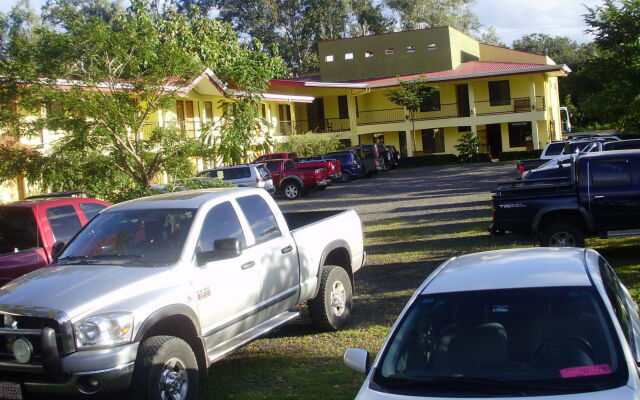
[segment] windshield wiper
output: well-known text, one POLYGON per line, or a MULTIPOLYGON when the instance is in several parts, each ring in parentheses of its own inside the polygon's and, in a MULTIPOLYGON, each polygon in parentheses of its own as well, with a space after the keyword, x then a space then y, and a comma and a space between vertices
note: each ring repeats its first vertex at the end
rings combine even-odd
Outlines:
MULTIPOLYGON (((55 260, 55 263, 58 263, 62 261, 76 262, 77 261, 85 261, 90 257, 86 256, 76 256, 72 255, 70 256, 66 256, 55 260)), ((65 263, 68 264, 70 263, 65 263)))
POLYGON ((147 266, 148 267, 155 267, 155 265, 143 259, 145 255, 122 254, 119 253, 115 254, 108 254, 92 256, 91 259, 98 259, 102 260, 109 259, 128 259, 130 263, 147 266))

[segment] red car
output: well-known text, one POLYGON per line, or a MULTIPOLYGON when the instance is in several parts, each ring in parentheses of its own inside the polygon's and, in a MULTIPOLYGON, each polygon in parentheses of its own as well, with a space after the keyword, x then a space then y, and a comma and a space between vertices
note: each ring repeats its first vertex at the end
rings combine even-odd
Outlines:
POLYGON ((289 199, 295 199, 306 193, 315 190, 324 190, 331 181, 328 176, 326 168, 316 168, 312 167, 308 168, 297 168, 294 164, 294 160, 284 159, 277 159, 264 162, 271 175, 276 190, 281 192, 289 199))
POLYGON ((254 163, 258 163, 270 160, 284 159, 288 159, 292 160, 296 163, 298 161, 298 157, 296 153, 294 152, 283 152, 279 153, 271 153, 263 155, 257 158, 252 162, 254 163))
POLYGON ((311 167, 322 168, 326 168, 329 176, 331 180, 336 181, 342 181, 343 178, 341 166, 340 162, 335 159, 324 158, 324 156, 313 156, 300 159, 301 160, 294 165, 298 168, 307 168, 311 167))
POLYGON ((38 196, 34 196, 24 200, 0 205, 0 286, 22 275, 47 265, 53 261, 54 244, 60 242, 55 248, 61 248, 63 243, 67 243, 91 218, 111 204, 103 201, 91 198, 69 197, 73 194, 79 194, 78 192, 38 196))

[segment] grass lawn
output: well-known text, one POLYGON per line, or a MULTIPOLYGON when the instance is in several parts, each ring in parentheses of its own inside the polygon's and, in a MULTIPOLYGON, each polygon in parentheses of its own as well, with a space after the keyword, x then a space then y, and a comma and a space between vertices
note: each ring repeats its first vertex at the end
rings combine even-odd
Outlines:
MULTIPOLYGON (((307 317, 243 348, 210 368, 208 379, 201 383, 199 399, 353 399, 363 380, 363 376, 345 367, 342 362, 343 352, 350 347, 365 348, 375 355, 401 309, 417 287, 431 271, 447 258, 462 254, 504 248, 535 246, 528 237, 512 235, 492 238, 485 232, 491 218, 489 192, 470 188, 469 192, 455 192, 440 196, 416 196, 419 206, 396 207, 391 211, 370 211, 367 205, 353 207, 364 217, 366 237, 365 246, 368 255, 367 266, 356 275, 356 296, 354 300, 354 318, 348 329, 334 333, 319 333, 310 326, 307 317)), ((587 245, 598 250, 610 262, 636 299, 640 299, 640 258, 636 252, 640 251, 640 240, 636 238, 607 240, 589 239, 587 245)), ((453 177, 459 175, 455 167, 438 168, 439 176, 449 173, 453 177)), ((337 196, 355 191, 335 187, 337 196)), ((398 180, 410 171, 394 171, 398 180)), ((489 170, 487 179, 491 180, 495 171, 489 170)), ((321 194, 329 195, 333 188, 321 194)), ((364 193, 362 203, 367 203, 364 193)))

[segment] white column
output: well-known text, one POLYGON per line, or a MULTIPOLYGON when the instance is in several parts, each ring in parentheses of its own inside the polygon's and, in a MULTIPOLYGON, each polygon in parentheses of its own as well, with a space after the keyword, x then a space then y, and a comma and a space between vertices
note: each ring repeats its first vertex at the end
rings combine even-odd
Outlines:
POLYGON ((352 145, 358 145, 357 120, 357 116, 356 97, 350 93, 347 97, 348 112, 349 118, 349 123, 351 134, 351 139, 352 145))
POLYGON ((473 86, 473 82, 469 82, 467 85, 468 87, 469 109, 470 107, 470 117, 474 117, 476 116, 475 97, 473 86))
POLYGON ((530 99, 531 111, 534 111, 536 108, 536 94, 535 81, 531 80, 529 83, 529 95, 530 99))
POLYGON ((540 149, 539 133, 538 130, 537 120, 532 120, 531 123, 532 131, 532 135, 533 147, 535 150, 540 149))

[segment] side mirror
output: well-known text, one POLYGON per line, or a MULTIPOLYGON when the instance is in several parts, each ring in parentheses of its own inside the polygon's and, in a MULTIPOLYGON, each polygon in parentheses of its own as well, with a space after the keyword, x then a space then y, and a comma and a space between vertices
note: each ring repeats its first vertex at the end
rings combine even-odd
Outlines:
POLYGON ((54 259, 55 260, 61 253, 65 246, 65 243, 60 241, 56 241, 52 247, 52 259, 54 259))
POLYGON ((228 238, 224 239, 218 239, 213 242, 213 251, 203 252, 196 253, 197 265, 203 265, 209 262, 234 258, 241 255, 240 241, 236 238, 228 238))
POLYGON ((557 164, 559 168, 563 168, 563 161, 559 160, 558 159, 557 164))
POLYGON ((369 354, 367 350, 356 348, 350 348, 345 351, 343 359, 346 366, 354 370, 363 374, 367 374, 369 371, 369 354))

